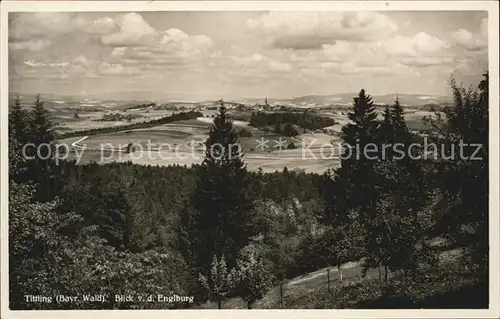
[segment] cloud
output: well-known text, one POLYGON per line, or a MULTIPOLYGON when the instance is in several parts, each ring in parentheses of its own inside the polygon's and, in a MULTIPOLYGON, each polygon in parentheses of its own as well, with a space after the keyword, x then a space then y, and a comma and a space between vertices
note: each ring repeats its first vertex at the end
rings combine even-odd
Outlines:
POLYGON ((400 18, 400 14, 369 12, 299 12, 243 13, 236 19, 221 13, 220 17, 202 16, 197 22, 172 19, 165 13, 165 18, 154 17, 153 13, 80 13, 10 14, 10 50, 18 50, 9 56, 9 75, 21 84, 22 78, 63 80, 69 85, 94 85, 96 90, 113 88, 103 86, 114 85, 121 88, 138 86, 157 87, 165 85, 172 90, 230 91, 235 94, 251 91, 259 95, 267 90, 272 94, 282 95, 349 90, 361 86, 382 91, 392 87, 415 89, 438 90, 429 81, 436 79, 446 81, 452 71, 470 74, 482 71, 484 49, 478 48, 487 44, 487 19, 482 20, 474 29, 468 29, 461 22, 450 19, 430 19, 425 28, 414 23, 417 19, 400 18), (443 27, 440 31, 451 30, 448 34, 419 32, 443 27), (218 28, 206 27, 220 22, 218 28), (403 31, 396 35, 399 25, 403 31), (94 77, 99 79, 84 82, 94 77))
POLYGON ((131 76, 140 75, 141 71, 137 68, 131 67, 124 67, 123 65, 119 64, 111 64, 104 62, 98 66, 98 70, 101 75, 108 76, 118 76, 127 75, 131 76))
POLYGON ((487 38, 483 36, 479 35, 475 35, 468 31, 464 29, 459 29, 452 33, 452 37, 455 41, 455 43, 468 50, 472 51, 476 51, 481 50, 487 47, 487 38))
POLYGON ((29 41, 17 42, 13 42, 9 43, 9 47, 14 50, 24 50, 32 52, 38 52, 48 47, 52 44, 52 42, 47 40, 31 40, 29 41))
POLYGON ((391 59, 408 66, 419 67, 426 67, 452 63, 454 62, 453 57, 456 53, 452 51, 450 43, 437 37, 430 35, 424 32, 421 32, 411 37, 396 36, 386 41, 379 44, 379 47, 373 51, 379 53, 380 49, 384 51, 391 59))
POLYGON ((364 74, 372 76, 398 76, 406 74, 415 74, 419 72, 387 54, 380 43, 337 41, 336 43, 323 45, 321 49, 300 50, 272 48, 254 53, 249 53, 241 47, 232 46, 229 52, 215 51, 210 58, 210 66, 215 68, 212 73, 223 72, 227 77, 241 81, 263 81, 267 79, 287 83, 309 79, 332 79, 339 75, 358 76, 364 74))
POLYGON ((110 56, 113 58, 122 58, 124 56, 126 47, 117 47, 115 48, 114 48, 110 56))
POLYGON ((336 62, 349 61, 354 62, 360 65, 365 65, 369 66, 376 65, 383 65, 387 64, 388 55, 383 48, 381 43, 373 43, 365 42, 361 43, 357 42, 337 41, 337 43, 333 45, 323 45, 323 53, 327 60, 336 62))
MULTIPOLYGON (((113 49, 108 60, 103 62, 137 68, 145 68, 152 69, 153 64, 165 68, 183 68, 197 65, 212 53, 213 40, 209 37, 205 35, 189 35, 177 28, 172 28, 165 30, 155 30, 144 20, 142 16, 136 13, 130 13, 117 17, 116 24, 120 28, 115 32, 101 36, 101 43, 106 46, 111 46, 113 49)), ((107 22, 111 25, 111 20, 107 22)))
POLYGON ((69 62, 60 62, 58 63, 50 63, 49 66, 51 67, 60 68, 64 68, 68 66, 69 64, 69 62))
POLYGON ((385 15, 375 12, 368 11, 364 12, 272 12, 264 14, 256 19, 248 19, 247 26, 250 30, 266 37, 269 44, 273 47, 281 48, 304 49, 319 49, 324 44, 333 44, 338 40, 361 41, 371 41, 374 39, 381 39, 393 34, 398 28, 395 22, 390 18, 385 15))
POLYGON ((89 62, 85 56, 81 55, 72 60, 72 64, 76 65, 89 69, 90 67, 90 66, 89 62))
POLYGON ((209 57, 208 64, 197 70, 202 70, 200 73, 209 81, 215 80, 220 83, 253 83, 267 81, 266 89, 273 83, 278 80, 283 81, 290 80, 297 72, 293 65, 285 61, 273 58, 262 53, 249 53, 239 47, 234 47, 227 53, 216 51, 209 57))
MULTIPOLYGON (((138 13, 115 14, 100 17, 81 13, 53 13, 41 14, 27 13, 15 15, 11 22, 11 49, 20 50, 39 51, 51 44, 57 47, 57 52, 65 52, 57 58, 56 54, 40 56, 37 66, 38 74, 64 73, 70 76, 86 76, 133 75, 143 74, 146 70, 152 76, 155 72, 164 73, 168 70, 176 70, 188 68, 194 69, 203 65, 209 58, 213 51, 213 39, 203 34, 189 35, 177 27, 164 30, 156 30, 138 13), (80 44, 85 53, 75 57, 75 53, 79 53, 78 49, 71 47, 72 39, 78 37, 80 44), (90 54, 93 62, 87 59, 86 54, 90 54)), ((21 74, 29 68, 33 68, 33 63, 24 64, 20 61, 25 69, 19 68, 17 74, 21 74)), ((277 64, 273 68, 285 68, 285 66, 277 64)), ((34 76, 32 71, 29 76, 34 76)))
POLYGON ((482 38, 487 40, 488 38, 488 20, 487 18, 483 18, 481 21, 480 26, 480 33, 482 38))
POLYGON ((177 42, 185 40, 189 38, 189 36, 181 30, 176 28, 171 28, 173 29, 166 30, 164 33, 161 41, 162 43, 177 42))
POLYGON ((192 50, 180 48, 173 48, 162 50, 158 48, 144 47, 135 47, 133 48, 127 48, 123 51, 123 55, 115 55, 110 57, 112 62, 121 63, 127 65, 138 66, 147 64, 172 67, 181 66, 186 66, 195 65, 201 62, 203 55, 199 50, 194 49, 192 50))
POLYGON ((32 68, 45 67, 46 65, 45 63, 37 62, 33 60, 27 60, 29 61, 25 61, 24 64, 32 68))
POLYGON ((347 41, 337 41, 334 45, 330 45, 330 44, 323 45, 323 48, 328 56, 336 60, 339 60, 347 56, 351 56, 353 54, 357 51, 353 44, 347 41))
POLYGON ((48 79, 58 79, 78 77, 92 77, 96 75, 92 67, 92 63, 83 56, 78 56, 69 62, 65 61, 53 62, 49 63, 39 61, 31 60, 24 61, 23 65, 13 66, 12 70, 14 75, 19 78, 33 78, 37 77, 48 79))
POLYGON ((120 46, 133 46, 138 45, 141 39, 146 36, 151 36, 156 33, 154 29, 144 20, 142 16, 136 13, 127 13, 122 16, 115 22, 108 21, 108 24, 115 24, 119 26, 119 30, 120 31, 104 35, 101 38, 102 43, 106 45, 122 47, 120 46))
POLYGON ((276 74, 274 73, 289 74, 293 69, 293 65, 285 61, 282 61, 278 59, 274 59, 270 57, 260 53, 247 54, 243 51, 234 50, 235 54, 233 55, 226 55, 218 53, 211 56, 210 65, 219 67, 222 69, 229 69, 236 72, 242 72, 256 74, 258 73, 264 75, 268 73, 276 74))
POLYGON ((10 21, 10 26, 9 36, 17 40, 26 40, 43 37, 52 36, 57 36, 61 34, 72 32, 75 26, 72 20, 72 14, 64 13, 35 12, 33 13, 26 13, 12 14, 10 21))
POLYGON ((431 66, 441 65, 454 63, 454 59, 450 57, 436 57, 420 56, 422 57, 404 58, 401 60, 403 64, 410 66, 424 67, 431 66))
POLYGON ((278 61, 272 61, 272 60, 268 62, 269 69, 272 71, 283 72, 288 72, 292 70, 292 66, 291 65, 287 63, 283 63, 278 61))
POLYGON ((213 40, 207 36, 201 35, 190 36, 178 29, 168 29, 168 30, 156 32, 154 36, 148 36, 138 39, 135 46, 115 47, 109 57, 111 62, 126 65, 138 67, 148 64, 161 66, 171 68, 181 68, 195 66, 208 59, 212 53, 213 40))
POLYGON ((79 13, 57 12, 34 12, 32 13, 15 13, 10 20, 9 31, 9 37, 17 42, 27 40, 42 39, 49 39, 57 37, 64 34, 70 34, 74 32, 80 32, 90 34, 99 34, 111 32, 116 26, 113 20, 109 17, 99 18, 95 20, 84 14, 79 13))
POLYGON ((86 33, 97 34, 106 34, 111 32, 119 27, 119 25, 116 20, 110 17, 102 17, 95 20, 86 22, 85 29, 86 33))
POLYGON ((383 43, 383 47, 387 53, 398 56, 411 57, 416 57, 424 55, 431 55, 438 54, 444 50, 448 49, 451 46, 447 42, 424 32, 421 32, 412 37, 408 37, 396 36, 383 43))
POLYGON ((450 69, 456 76, 464 78, 474 78, 482 74, 483 71, 488 69, 488 19, 484 17, 481 21, 477 32, 473 33, 466 29, 460 28, 450 34, 455 46, 457 53, 455 58, 455 62, 450 69))
POLYGON ((487 70, 488 66, 488 62, 487 58, 483 59, 465 57, 458 60, 457 63, 453 69, 453 71, 461 75, 469 76, 474 75, 482 74, 483 71, 487 70))
POLYGON ((300 69, 300 73, 308 77, 321 78, 325 79, 328 78, 337 78, 340 76, 357 77, 362 76, 375 76, 379 77, 392 76, 399 76, 411 74, 418 74, 417 71, 399 62, 390 62, 384 65, 361 65, 355 62, 342 62, 338 63, 328 62, 323 62, 318 65, 310 65, 300 69))

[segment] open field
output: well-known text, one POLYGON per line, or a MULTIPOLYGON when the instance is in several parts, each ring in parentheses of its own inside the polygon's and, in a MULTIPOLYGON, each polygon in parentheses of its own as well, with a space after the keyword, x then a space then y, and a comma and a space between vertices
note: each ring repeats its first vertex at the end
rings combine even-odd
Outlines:
MULTIPOLYGON (((137 164, 166 166, 175 164, 191 166, 202 162, 204 152, 202 147, 208 136, 209 130, 213 123, 213 116, 218 112, 214 110, 202 110, 203 117, 146 128, 126 130, 118 132, 98 134, 90 136, 82 142, 86 146, 80 163, 113 161, 122 162, 130 161, 137 164), (131 153, 123 152, 131 142, 136 150, 131 153)), ((339 165, 340 137, 342 126, 348 123, 347 110, 325 110, 317 109, 316 114, 333 118, 338 124, 325 128, 330 134, 308 132, 292 138, 283 136, 272 131, 266 132, 248 125, 248 120, 252 112, 231 110, 230 114, 235 117, 233 123, 236 130, 244 129, 251 133, 251 137, 240 137, 240 144, 249 170, 261 169, 265 172, 281 171, 285 167, 292 170, 302 170, 306 172, 322 173, 328 169, 333 169, 339 165), (289 143, 293 143, 296 149, 288 149, 289 143)), ((123 110, 94 110, 86 112, 80 112, 78 118, 73 117, 74 111, 65 109, 59 112, 53 112, 59 124, 57 129, 62 132, 78 131, 94 128, 100 128, 146 122, 170 115, 175 112, 167 110, 156 110, 149 108, 123 110), (139 116, 129 121, 99 121, 105 116, 110 114, 139 116)), ((432 112, 409 108, 405 113, 410 129, 420 129, 425 127, 422 121, 422 117, 432 115, 432 112)), ((78 139, 72 138, 59 141, 70 144, 78 139)))
MULTIPOLYGON (((86 146, 83 154, 82 163, 87 163, 91 161, 101 162, 101 149, 104 162, 112 161, 123 162, 129 161, 143 165, 158 165, 165 166, 177 164, 190 166, 202 162, 204 152, 201 147, 208 136, 209 129, 212 124, 212 118, 200 118, 193 120, 181 121, 144 129, 137 129, 90 136, 79 144, 86 146), (135 145, 135 151, 129 154, 122 152, 131 143, 135 145)), ((338 138, 322 133, 308 133, 292 138, 287 138, 271 132, 265 132, 249 126, 245 121, 235 121, 235 129, 244 128, 252 133, 252 137, 244 137, 239 139, 249 169, 256 170, 260 168, 266 172, 281 171, 285 166, 289 169, 299 169, 308 172, 322 173, 328 169, 333 168, 339 163, 333 157, 339 152, 330 144, 334 141, 341 142, 338 138), (290 142, 294 143, 298 149, 286 149, 290 142), (264 144, 260 144, 261 141, 268 141, 264 144)), ((59 141, 69 145, 80 138, 69 138, 59 141)))

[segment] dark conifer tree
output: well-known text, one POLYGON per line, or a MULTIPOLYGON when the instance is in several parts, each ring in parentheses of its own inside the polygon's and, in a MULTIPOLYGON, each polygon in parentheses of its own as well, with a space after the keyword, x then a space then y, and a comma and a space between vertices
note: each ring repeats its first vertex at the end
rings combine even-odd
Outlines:
POLYGON ((27 112, 22 108, 19 96, 17 94, 14 104, 11 108, 9 115, 9 134, 11 135, 15 133, 16 139, 20 144, 24 144, 26 141, 27 127, 27 123, 28 119, 27 116, 27 112))
POLYGON ((8 146, 9 158, 9 180, 14 182, 18 182, 18 177, 26 170, 25 163, 25 159, 21 153, 21 148, 22 148, 21 144, 17 138, 17 134, 15 128, 11 128, 9 133, 9 142, 8 146))
POLYGON ((49 117, 49 113, 45 107, 39 93, 36 97, 33 107, 30 112, 27 130, 27 135, 26 142, 34 144, 26 149, 27 156, 33 159, 29 161, 29 168, 27 172, 28 179, 34 181, 39 185, 36 199, 42 201, 50 200, 53 196, 52 188, 55 181, 54 171, 55 167, 53 159, 55 144, 54 146, 55 134, 52 122, 49 117))
MULTIPOLYGON (((44 103, 41 99, 40 95, 37 95, 35 100, 34 105, 30 113, 29 134, 29 141, 35 144, 35 146, 39 146, 40 144, 45 143, 49 144, 53 142, 55 138, 55 136, 53 128, 53 124, 49 118, 49 114, 48 110, 44 107, 44 103)), ((45 155, 45 151, 42 153, 45 155)))
POLYGON ((189 233, 191 243, 195 256, 196 267, 205 274, 211 262, 214 255, 220 258, 224 255, 230 267, 235 264, 237 253, 250 242, 250 238, 257 234, 253 219, 253 197, 250 181, 239 145, 237 134, 233 128, 233 124, 227 113, 226 109, 221 100, 220 113, 215 119, 207 140, 205 158, 199 170, 199 179, 192 200, 195 212, 194 216, 190 218, 189 233))
POLYGON ((378 127, 377 115, 374 104, 370 95, 367 94, 363 88, 357 97, 354 97, 353 111, 348 113, 348 117, 352 122, 342 128, 342 137, 346 145, 354 148, 353 155, 349 158, 342 158, 342 165, 343 167, 353 162, 363 163, 367 160, 363 151, 367 144, 376 143, 376 139, 378 127), (356 152, 357 145, 359 148, 359 152, 356 152))
POLYGON ((407 125, 406 121, 404 117, 404 110, 400 103, 399 98, 396 98, 395 102, 394 103, 391 107, 390 112, 394 129, 394 134, 397 135, 401 136, 403 135, 407 135, 409 131, 407 125))
POLYGON ((374 104, 370 96, 366 94, 364 90, 361 90, 358 96, 354 98, 353 111, 348 114, 349 119, 353 121, 342 128, 342 135, 345 147, 350 149, 346 149, 341 160, 341 166, 337 171, 336 181, 343 186, 339 190, 344 194, 336 199, 337 204, 343 203, 342 208, 338 210, 348 213, 347 211, 361 209, 363 205, 366 207, 361 210, 366 211, 376 197, 376 180, 373 169, 373 166, 376 161, 370 158, 377 157, 376 151, 366 152, 371 150, 377 145, 378 131, 379 124, 377 120, 377 115, 374 104))
POLYGON ((17 182, 22 181, 26 167, 26 161, 22 154, 22 150, 23 146, 26 142, 27 136, 27 131, 28 115, 26 111, 22 109, 19 95, 17 95, 13 105, 10 110, 9 115, 9 165, 15 165, 17 167, 16 174, 10 174, 10 178, 17 182))
POLYGON ((394 124, 390 108, 386 107, 383 114, 383 118, 380 124, 379 131, 379 139, 381 150, 382 157, 388 159, 392 159, 392 145, 394 144, 395 140, 394 124))
POLYGON ((323 222, 338 229, 331 234, 336 234, 334 240, 356 239, 356 243, 348 241, 349 248, 357 251, 352 251, 350 256, 359 256, 362 246, 377 245, 374 241, 369 241, 370 236, 374 236, 371 222, 376 214, 376 204, 378 196, 377 177, 374 167, 377 161, 377 146, 379 137, 377 115, 374 104, 370 96, 362 89, 358 96, 354 98, 353 110, 347 115, 352 122, 342 128, 343 138, 346 149, 341 160, 341 167, 336 170, 336 175, 331 183, 327 182, 330 186, 330 191, 325 190, 325 211, 323 215, 323 222), (353 219, 358 221, 359 227, 350 228, 353 219), (367 154, 364 150, 375 150, 367 154))

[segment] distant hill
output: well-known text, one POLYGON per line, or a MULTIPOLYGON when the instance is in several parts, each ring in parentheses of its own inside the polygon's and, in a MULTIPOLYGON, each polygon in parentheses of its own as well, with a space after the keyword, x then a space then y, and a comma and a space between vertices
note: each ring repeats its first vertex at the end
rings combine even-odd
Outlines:
MULTIPOLYGON (((266 97, 258 98, 249 98, 245 97, 237 98, 232 98, 228 96, 222 96, 218 94, 201 94, 173 93, 146 91, 125 91, 121 92, 113 92, 98 94, 72 95, 62 95, 47 93, 41 93, 42 97, 45 101, 53 101, 58 105, 58 100, 67 102, 88 101, 90 105, 94 101, 103 104, 109 104, 112 102, 120 102, 117 104, 125 104, 122 102, 141 104, 145 102, 166 103, 200 103, 204 104, 208 101, 217 101, 223 98, 225 102, 239 103, 249 105, 260 104, 264 104, 266 97)), ((352 106, 353 98, 358 93, 339 93, 341 94, 323 95, 309 95, 292 98, 278 98, 268 97, 267 100, 270 105, 288 105, 300 107, 352 106)), ((446 96, 417 94, 407 94, 401 93, 397 95, 402 105, 422 106, 429 105, 442 105, 451 103, 452 99, 446 96)), ((373 100, 377 105, 392 104, 397 94, 394 93, 382 95, 372 95, 373 100)), ((25 102, 34 100, 36 94, 20 94, 21 99, 25 102)), ((10 93, 11 100, 15 97, 15 93, 10 93)))
MULTIPOLYGON (((310 95, 297 97, 288 99, 286 98, 281 99, 267 97, 268 103, 271 105, 289 105, 301 107, 346 106, 352 105, 353 97, 357 96, 357 93, 339 93, 341 94, 325 95, 310 95)), ((436 105, 436 106, 448 104, 452 102, 450 97, 444 96, 419 94, 398 94, 401 105, 424 106, 436 105)), ((372 98, 375 103, 379 105, 388 105, 393 104, 397 94, 376 95, 372 95, 372 98)), ((234 100, 236 102, 246 104, 264 104, 265 97, 261 98, 245 98, 234 100)))
MULTIPOLYGON (((417 94, 398 94, 377 95, 372 95, 372 98, 375 103, 380 105, 387 104, 389 105, 393 103, 397 95, 398 96, 400 103, 404 105, 408 105, 421 106, 431 104, 442 105, 451 102, 451 98, 444 96, 417 94)), ((353 97, 358 95, 355 93, 341 93, 343 94, 325 95, 311 95, 294 98, 289 100, 292 104, 308 106, 309 107, 331 105, 350 105, 353 101, 353 97)))

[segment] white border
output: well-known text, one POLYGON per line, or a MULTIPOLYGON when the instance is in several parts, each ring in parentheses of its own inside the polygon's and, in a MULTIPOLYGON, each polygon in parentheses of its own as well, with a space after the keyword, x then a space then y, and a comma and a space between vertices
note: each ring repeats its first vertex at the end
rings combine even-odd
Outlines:
POLYGON ((65 318, 69 316, 76 318, 135 318, 139 315, 157 318, 197 318, 201 315, 205 318, 232 318, 237 315, 240 319, 256 316, 275 318, 279 316, 292 316, 296 318, 370 318, 374 317, 393 318, 457 318, 461 317, 476 318, 486 317, 495 318, 500 317, 499 304, 500 297, 499 290, 499 214, 498 196, 499 190, 499 75, 498 67, 499 51, 498 14, 499 6, 497 1, 320 1, 233 1, 191 1, 183 2, 129 1, 125 2, 115 1, 104 2, 100 1, 2 1, 1 6, 1 54, 1 105, 0 109, 1 121, 1 164, 1 179, 0 183, 1 201, 1 318, 65 318), (160 310, 37 311, 9 311, 8 306, 8 148, 7 141, 8 85, 8 12, 69 11, 272 11, 270 10, 297 11, 350 11, 359 10, 384 11, 388 10, 409 11, 489 11, 488 18, 490 89, 489 143, 490 155, 490 204, 489 218, 490 228, 490 308, 486 310, 422 310, 418 309, 402 310, 253 310, 171 310, 167 312, 160 310))

